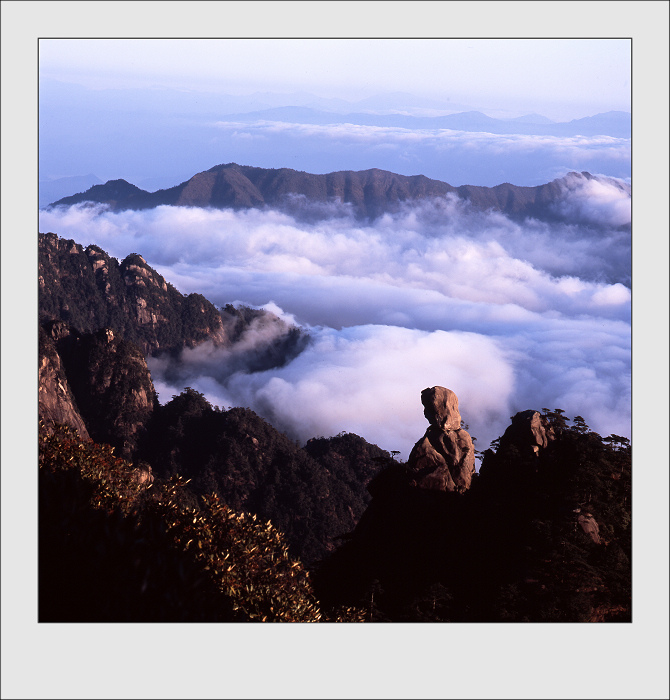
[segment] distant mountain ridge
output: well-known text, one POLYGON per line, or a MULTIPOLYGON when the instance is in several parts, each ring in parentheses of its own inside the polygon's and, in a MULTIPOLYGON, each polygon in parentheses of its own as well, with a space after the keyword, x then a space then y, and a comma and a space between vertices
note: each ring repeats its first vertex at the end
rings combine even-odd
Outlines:
MULTIPOLYGON (((371 218, 397 210, 402 202, 442 197, 452 193, 478 209, 499 211, 516 218, 556 219, 557 213, 552 207, 564 194, 563 177, 539 186, 527 187, 505 183, 492 187, 465 185, 457 187, 420 175, 406 176, 378 169, 359 171, 342 171, 325 174, 312 174, 287 168, 269 169, 228 163, 212 167, 171 188, 149 193, 122 179, 109 181, 103 185, 95 185, 85 192, 60 199, 49 206, 67 206, 87 202, 107 204, 112 210, 143 210, 163 205, 243 209, 267 206, 280 207, 291 203, 296 197, 305 199, 312 203, 326 203, 336 201, 351 205, 357 216, 371 218)), ((565 177, 592 179, 591 173, 571 173, 565 177)))
POLYGON ((418 129, 447 129, 472 132, 485 132, 494 134, 560 136, 608 136, 618 138, 631 138, 631 113, 622 111, 611 111, 564 122, 554 122, 540 115, 526 115, 518 118, 504 119, 491 117, 479 111, 473 110, 437 116, 419 116, 397 113, 386 114, 358 113, 343 114, 319 110, 305 106, 286 106, 222 116, 220 120, 226 122, 276 121, 290 123, 327 125, 348 123, 358 125, 418 129))

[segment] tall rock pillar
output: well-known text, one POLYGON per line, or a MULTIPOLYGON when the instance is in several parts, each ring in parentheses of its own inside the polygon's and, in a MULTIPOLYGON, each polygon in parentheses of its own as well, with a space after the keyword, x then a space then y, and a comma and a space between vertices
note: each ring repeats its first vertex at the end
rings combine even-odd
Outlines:
POLYGON ((472 439, 468 432, 461 428, 461 418, 458 406, 458 398, 454 392, 441 386, 437 386, 422 390, 421 397, 424 408, 424 414, 430 424, 423 438, 416 443, 410 454, 407 465, 413 477, 413 485, 426 489, 463 492, 470 487, 475 468, 475 453, 472 439))

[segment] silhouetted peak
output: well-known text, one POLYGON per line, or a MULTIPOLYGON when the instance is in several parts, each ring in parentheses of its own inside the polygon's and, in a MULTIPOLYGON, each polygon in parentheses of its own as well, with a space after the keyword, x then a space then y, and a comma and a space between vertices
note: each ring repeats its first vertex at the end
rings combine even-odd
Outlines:
POLYGON ((198 173, 175 187, 155 192, 147 192, 121 179, 94 186, 85 192, 58 200, 54 205, 71 205, 86 202, 107 204, 112 210, 139 210, 166 205, 243 209, 269 206, 294 211, 297 196, 310 210, 337 202, 350 206, 358 217, 372 219, 387 213, 397 212, 403 203, 439 198, 454 193, 477 209, 501 211, 509 216, 521 218, 530 216, 542 220, 555 220, 557 215, 553 205, 565 196, 565 185, 569 188, 580 181, 595 179, 590 173, 570 173, 549 183, 533 187, 522 187, 507 183, 491 187, 464 185, 456 188, 447 183, 419 175, 407 176, 376 168, 359 171, 346 170, 322 174, 314 174, 287 168, 275 169, 241 165, 233 162, 218 165, 198 173))

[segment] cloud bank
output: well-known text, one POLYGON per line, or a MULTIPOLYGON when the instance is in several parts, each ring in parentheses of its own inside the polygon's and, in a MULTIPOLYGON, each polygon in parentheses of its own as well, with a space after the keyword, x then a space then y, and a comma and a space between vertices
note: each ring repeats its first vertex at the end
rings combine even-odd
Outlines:
POLYGON ((315 172, 376 167, 410 175, 420 173, 456 186, 464 184, 496 185, 506 181, 526 185, 542 184, 571 170, 608 173, 619 178, 630 178, 631 140, 606 135, 590 136, 566 136, 503 134, 445 129, 421 129, 340 123, 334 124, 312 124, 268 121, 242 122, 217 121, 212 123, 213 143, 225 144, 233 154, 239 151, 282 153, 288 163, 299 161, 294 167, 315 172), (338 154, 346 154, 348 167, 338 160, 338 154), (310 161, 309 152, 319 155, 310 161))
POLYGON ((183 293, 200 292, 217 305, 233 302, 262 306, 305 328, 312 341, 285 367, 251 373, 243 356, 278 330, 272 327, 252 328, 237 349, 223 350, 206 345, 184 352, 178 365, 161 358, 151 360, 152 375, 162 401, 191 385, 219 406, 246 405, 298 440, 352 431, 405 457, 426 428, 419 391, 440 383, 459 395, 462 415, 481 450, 503 432, 513 413, 530 408, 563 408, 568 416, 581 415, 596 432, 630 436, 630 198, 624 184, 604 179, 566 183, 561 222, 513 221, 500 214, 476 212, 452 196, 412 206, 363 226, 343 207, 321 208, 318 218, 272 210, 235 211, 169 207, 139 212, 110 212, 101 207, 74 207, 41 212, 40 228, 85 244, 94 243, 118 258, 137 251, 183 293))

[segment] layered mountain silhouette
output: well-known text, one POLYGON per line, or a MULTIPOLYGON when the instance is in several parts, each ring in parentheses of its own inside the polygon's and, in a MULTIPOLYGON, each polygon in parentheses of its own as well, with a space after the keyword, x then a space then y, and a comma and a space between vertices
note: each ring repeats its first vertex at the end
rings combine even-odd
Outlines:
POLYGON ((88 175, 58 178, 51 180, 39 181, 39 206, 43 207, 56 200, 69 195, 74 191, 82 191, 89 188, 94 185, 103 184, 102 180, 93 174, 86 174, 88 175))
POLYGON ((351 206, 357 217, 372 218, 397 210, 402 203, 454 195, 478 209, 500 211, 513 218, 531 217, 543 220, 560 218, 556 205, 564 198, 566 178, 594 178, 589 172, 573 173, 539 186, 527 187, 505 183, 492 187, 464 185, 457 187, 421 175, 406 176, 378 169, 359 171, 342 171, 325 174, 313 174, 287 168, 269 169, 228 163, 212 167, 169 189, 148 192, 122 179, 108 181, 102 185, 96 185, 84 192, 60 199, 50 206, 67 206, 88 202, 107 204, 112 210, 137 210, 154 208, 163 205, 242 209, 269 206, 280 208, 293 205, 302 198, 311 204, 340 202, 351 206))

